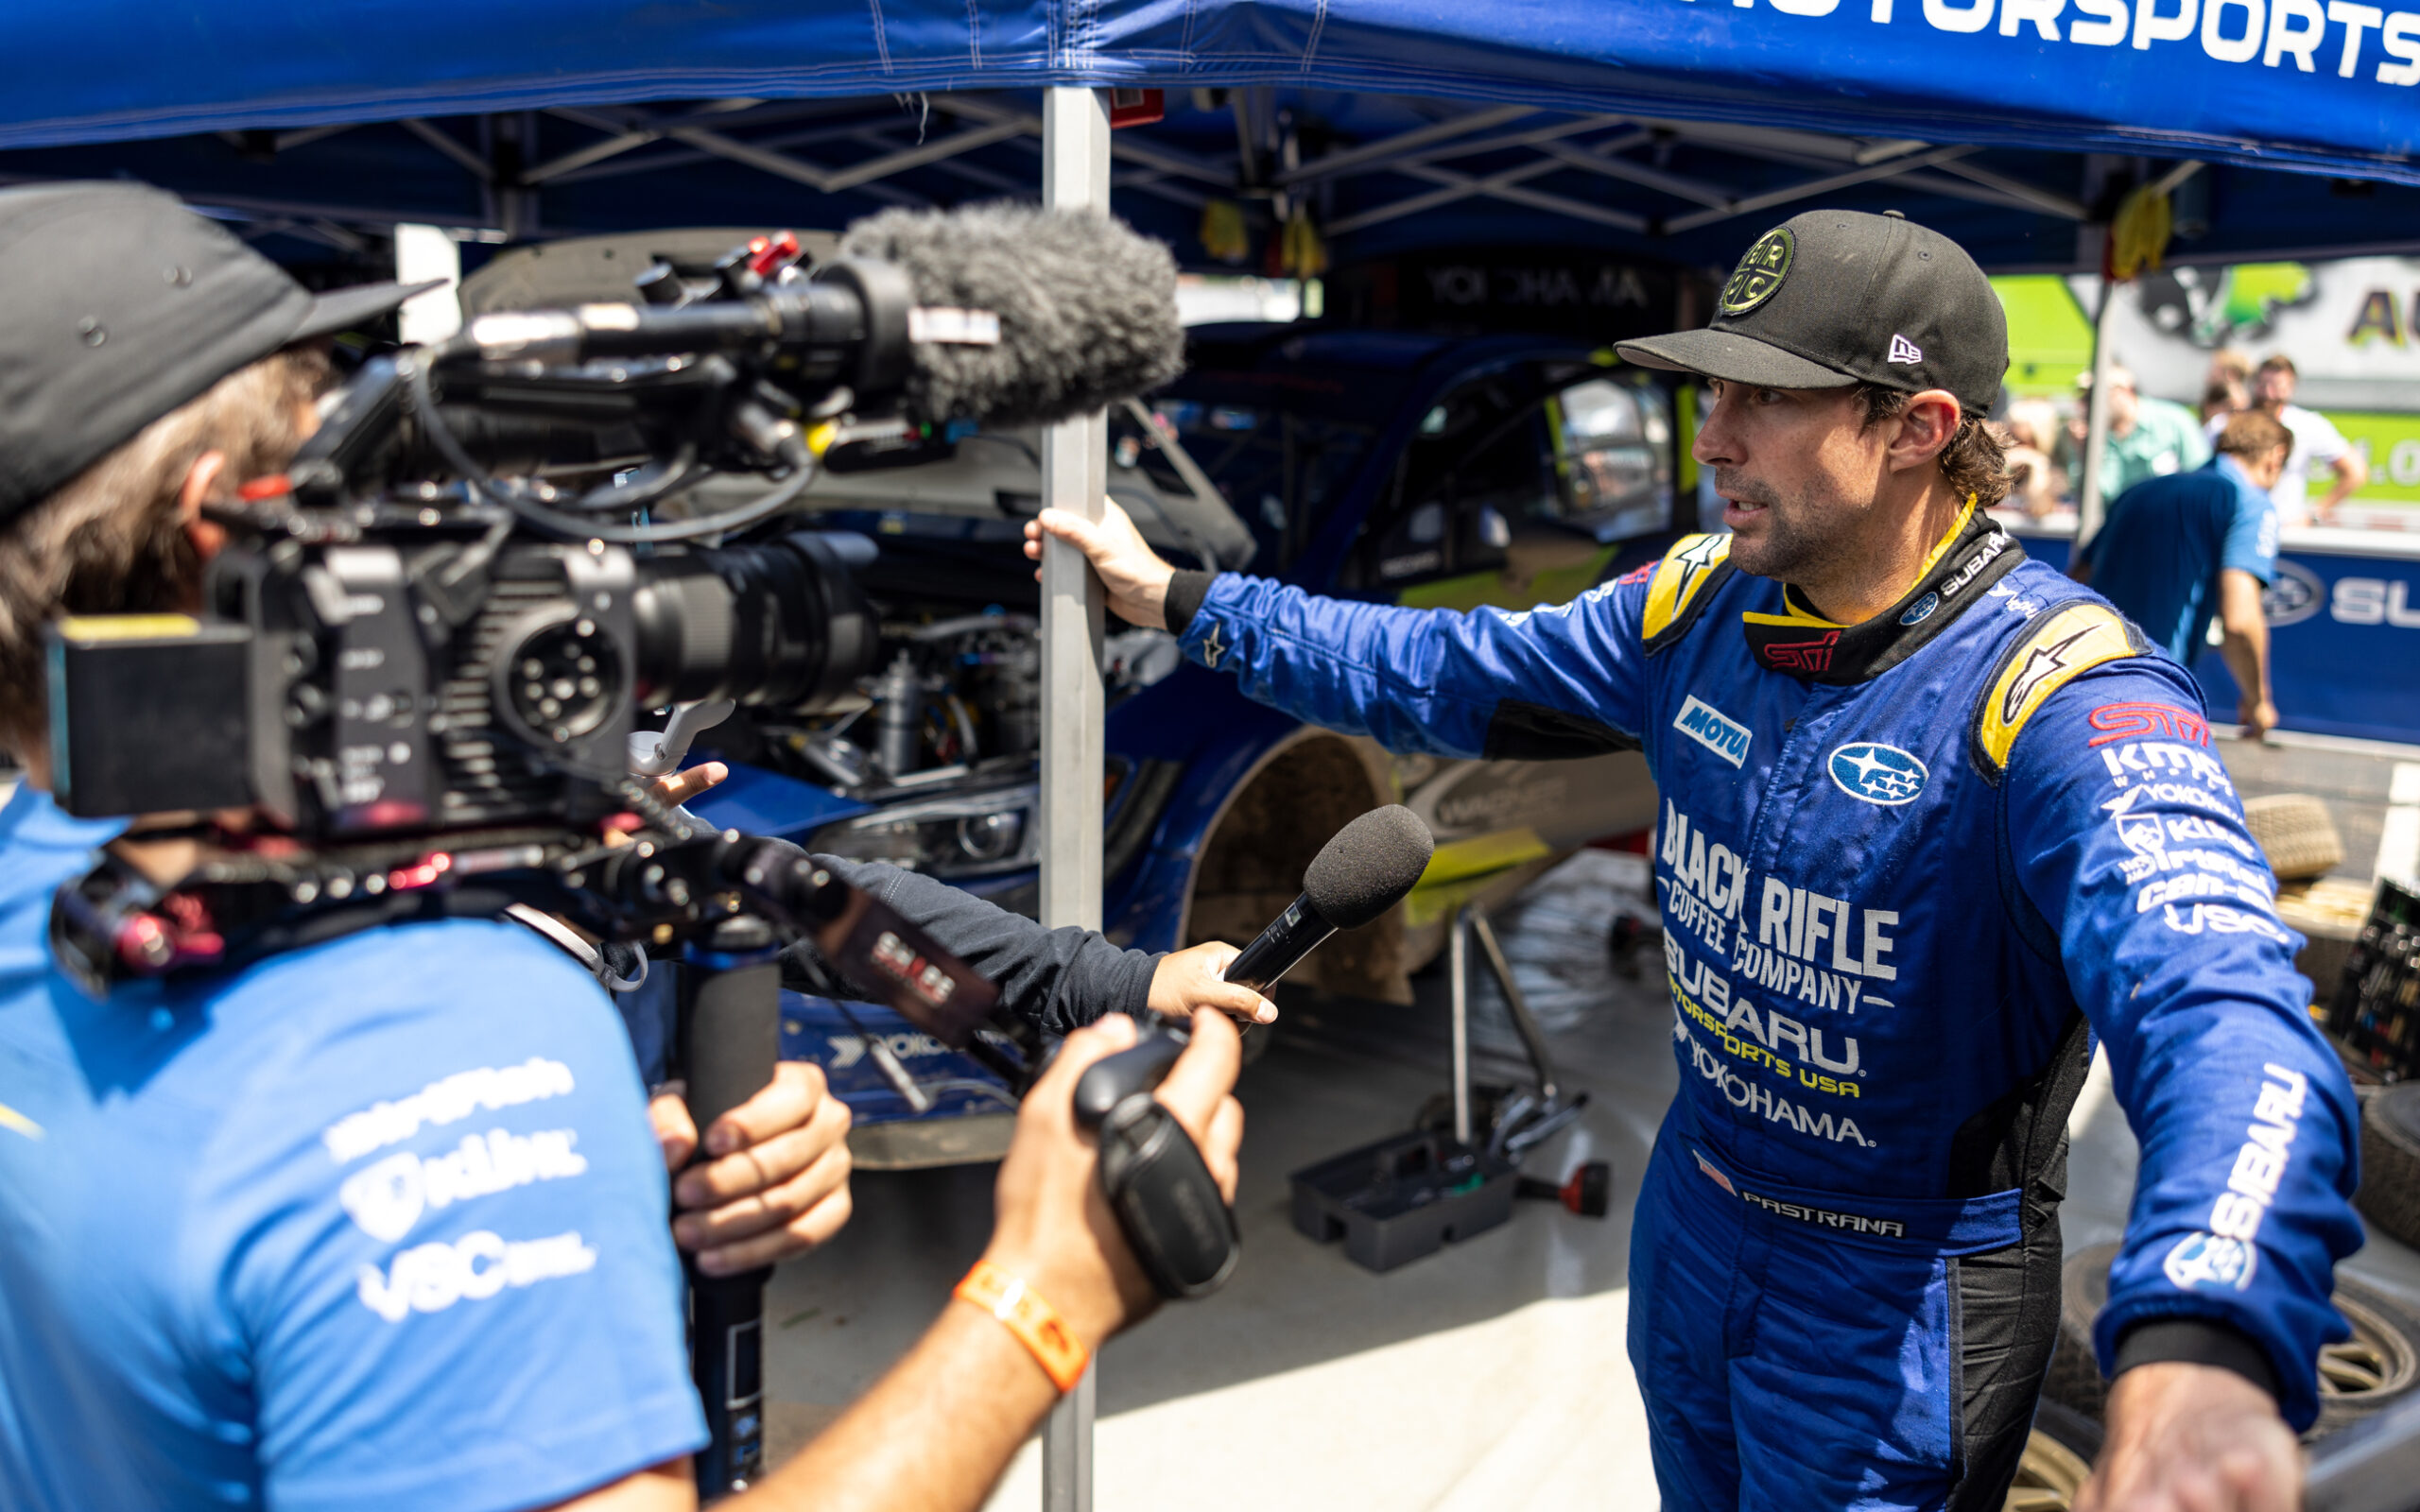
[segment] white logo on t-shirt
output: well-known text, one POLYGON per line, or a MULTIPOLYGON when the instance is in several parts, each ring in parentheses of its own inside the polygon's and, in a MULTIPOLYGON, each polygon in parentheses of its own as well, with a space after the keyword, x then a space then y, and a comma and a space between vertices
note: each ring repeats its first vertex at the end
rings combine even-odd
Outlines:
POLYGON ((323 1131, 323 1144, 340 1164, 416 1135, 424 1125, 441 1125, 455 1123, 482 1110, 492 1111, 573 1092, 572 1072, 561 1062, 535 1057, 519 1065, 471 1069, 428 1084, 418 1091, 393 1101, 382 1101, 341 1119, 323 1131))
POLYGON ((598 1252, 575 1230, 538 1240, 507 1242, 492 1231, 479 1230, 453 1243, 438 1242, 416 1246, 399 1253, 387 1272, 364 1263, 357 1270, 357 1295, 362 1303, 389 1323, 401 1322, 411 1311, 429 1314, 444 1311, 462 1299, 482 1300, 493 1297, 507 1287, 522 1288, 544 1280, 586 1273, 596 1266, 598 1252))
POLYGON ((458 1200, 496 1194, 533 1182, 579 1176, 587 1170, 587 1160, 576 1151, 577 1130, 541 1130, 525 1136, 494 1128, 484 1137, 467 1136, 449 1153, 425 1159, 406 1151, 388 1157, 346 1178, 339 1190, 339 1201, 357 1225, 375 1240, 391 1243, 406 1235, 425 1210, 441 1210, 458 1200))

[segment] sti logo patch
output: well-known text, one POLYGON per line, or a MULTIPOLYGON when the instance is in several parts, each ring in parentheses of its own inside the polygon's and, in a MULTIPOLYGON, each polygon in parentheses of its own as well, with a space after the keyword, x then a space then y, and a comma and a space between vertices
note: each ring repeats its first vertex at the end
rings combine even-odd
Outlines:
POLYGON ((1767 301, 1781 285, 1790 266, 1794 253, 1794 237, 1787 228, 1776 228, 1764 234, 1747 250, 1720 293, 1720 307, 1724 316, 1742 316, 1767 301))
POLYGON ((1856 742, 1835 748, 1827 761, 1827 771, 1838 787, 1854 798, 1881 806, 1899 806, 1911 801, 1921 793, 1928 779, 1928 768, 1919 758, 1898 747, 1873 742, 1856 742))
POLYGON ((1692 696, 1687 698, 1673 723, 1674 728, 1704 746, 1735 767, 1741 767, 1752 738, 1750 731, 1692 696))

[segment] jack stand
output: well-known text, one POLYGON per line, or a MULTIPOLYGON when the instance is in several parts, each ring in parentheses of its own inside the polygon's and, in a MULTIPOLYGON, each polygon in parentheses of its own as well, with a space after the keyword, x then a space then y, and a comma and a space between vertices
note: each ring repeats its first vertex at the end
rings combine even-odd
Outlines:
POLYGON ((1376 1142, 1306 1167, 1291 1176, 1293 1225, 1316 1242, 1342 1239, 1349 1259, 1381 1272, 1507 1222, 1520 1181, 1517 1167, 1522 1155, 1575 1120, 1587 1103, 1586 1091, 1567 1091, 1559 1084, 1541 1029, 1521 994, 1490 920, 1479 908, 1464 904, 1448 920, 1452 1056, 1451 1132, 1426 1108, 1415 1132, 1376 1142), (1493 1090, 1485 1143, 1476 1144, 1469 1029, 1469 938, 1474 934, 1501 988, 1536 1081, 1533 1090, 1493 1090))

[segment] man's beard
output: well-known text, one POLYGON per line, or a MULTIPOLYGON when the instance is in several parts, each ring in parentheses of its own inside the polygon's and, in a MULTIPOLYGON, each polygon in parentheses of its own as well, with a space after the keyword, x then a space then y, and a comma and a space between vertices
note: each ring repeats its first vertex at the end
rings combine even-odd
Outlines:
POLYGON ((1717 490, 1726 497, 1765 506, 1763 524, 1754 540, 1735 534, 1729 560, 1742 572, 1792 584, 1825 581, 1837 576, 1849 553, 1843 542, 1809 526, 1808 520, 1824 512, 1806 499, 1784 501, 1772 491, 1717 471, 1717 490))

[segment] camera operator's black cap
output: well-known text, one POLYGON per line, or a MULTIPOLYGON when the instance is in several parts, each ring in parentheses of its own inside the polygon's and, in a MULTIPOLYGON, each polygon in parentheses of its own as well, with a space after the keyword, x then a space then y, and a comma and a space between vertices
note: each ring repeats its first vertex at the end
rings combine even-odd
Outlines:
POLYGON ((49 495, 151 422, 204 392, 221 378, 292 343, 342 331, 389 312, 428 284, 372 284, 315 297, 277 266, 165 192, 135 183, 82 182, 0 189, 0 525, 49 495))
POLYGON ((1616 344, 1624 360, 1760 387, 1825 389, 1863 382, 1910 392, 1937 387, 1950 392, 1971 414, 1984 415, 1996 398, 2009 363, 2005 312, 1985 275, 1964 250, 1943 235, 1893 215, 1821 209, 1797 215, 1756 239, 1721 287, 1713 321, 1703 329, 1616 344))

